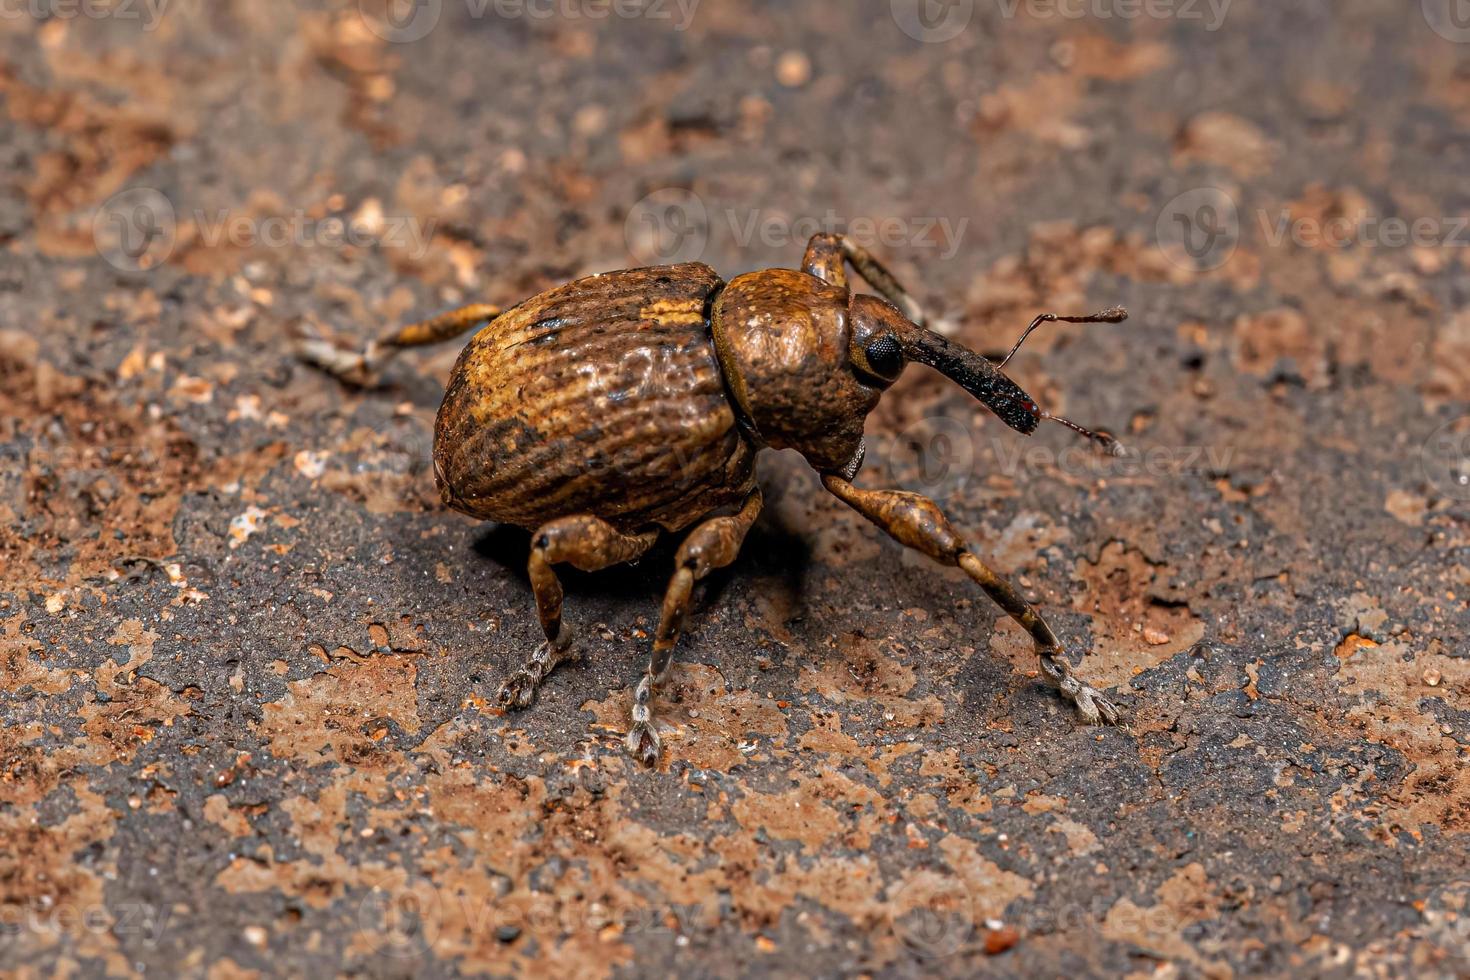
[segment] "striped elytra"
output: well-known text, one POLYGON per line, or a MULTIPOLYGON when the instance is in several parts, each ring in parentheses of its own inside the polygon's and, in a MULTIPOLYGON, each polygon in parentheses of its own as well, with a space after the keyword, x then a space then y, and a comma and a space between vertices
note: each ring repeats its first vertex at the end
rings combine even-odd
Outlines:
POLYGON ((623 530, 654 526, 677 531, 717 507, 743 499, 753 487, 755 450, 738 426, 709 331, 710 304, 724 283, 707 265, 694 263, 613 272, 578 280, 530 298, 481 329, 463 351, 451 376, 436 424, 434 464, 445 502, 474 517, 533 527, 570 514, 591 514, 623 530))

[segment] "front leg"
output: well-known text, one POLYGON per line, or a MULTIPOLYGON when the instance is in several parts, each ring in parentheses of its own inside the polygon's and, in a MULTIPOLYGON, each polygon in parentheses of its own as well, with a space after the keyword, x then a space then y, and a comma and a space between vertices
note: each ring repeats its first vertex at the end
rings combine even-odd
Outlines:
POLYGON ((673 651, 685 618, 694 585, 712 570, 729 565, 737 556, 744 539, 762 507, 762 495, 758 489, 751 492, 737 514, 709 519, 695 528, 678 549, 676 569, 667 589, 648 665, 636 689, 632 711, 632 726, 626 740, 627 750, 640 762, 651 768, 657 761, 661 745, 653 717, 651 704, 656 685, 665 679, 671 665, 673 651))
POLYGON ((899 309, 913 323, 924 327, 926 319, 921 306, 882 263, 866 249, 846 235, 819 233, 811 238, 803 258, 802 270, 834 285, 847 287, 846 265, 850 264, 868 284, 899 309))
POLYGON ((821 478, 827 489, 902 544, 919 551, 943 564, 959 567, 988 594, 998 606, 1032 635, 1043 673, 1076 708, 1085 723, 1117 722, 1118 708, 1094 688, 1078 680, 1062 653, 1061 645, 1051 628, 1015 588, 976 557, 936 504, 922 495, 900 491, 859 489, 839 475, 827 474, 821 478))

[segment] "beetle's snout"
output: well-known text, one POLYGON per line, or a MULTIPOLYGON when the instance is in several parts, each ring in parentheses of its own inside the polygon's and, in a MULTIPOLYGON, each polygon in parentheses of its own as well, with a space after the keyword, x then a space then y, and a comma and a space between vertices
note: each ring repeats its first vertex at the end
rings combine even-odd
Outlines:
MULTIPOLYGON (((1099 449, 1111 455, 1121 455, 1124 449, 1114 436, 1104 430, 1095 431, 1040 408, 1032 398, 988 359, 927 330, 914 326, 901 340, 907 357, 935 368, 968 391, 989 408, 1008 426, 1025 434, 1034 433, 1043 419, 1056 422, 1093 442, 1099 449)), ((1097 319, 1109 318, 1104 322, 1116 322, 1127 314, 1116 309, 1107 311, 1097 319)))
POLYGON ((864 347, 853 358, 858 365, 867 368, 890 343, 892 364, 886 373, 879 364, 868 367, 868 373, 889 380, 897 375, 903 362, 914 361, 938 370, 984 404, 1011 428, 1027 434, 1035 431, 1044 415, 1031 397, 987 359, 915 323, 890 304, 871 296, 856 295, 852 302, 855 343, 864 347))
POLYGON ((910 359, 927 365, 939 371, 988 407, 1009 427, 1026 434, 1034 433, 1044 415, 1028 393, 994 366, 990 360, 923 328, 914 328, 904 344, 905 355, 910 359))

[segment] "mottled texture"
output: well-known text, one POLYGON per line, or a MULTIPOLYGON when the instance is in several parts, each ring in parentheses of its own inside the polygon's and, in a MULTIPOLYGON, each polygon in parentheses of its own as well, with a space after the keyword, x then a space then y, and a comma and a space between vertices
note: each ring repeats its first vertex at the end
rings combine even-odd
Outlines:
POLYGON ((417 41, 388 42, 364 24, 356 0, 173 2, 153 31, 110 19, 0 17, 0 937, 0 969, 29 975, 366 976, 1465 976, 1470 898, 1470 505, 1459 482, 1470 392, 1470 250, 1451 243, 1469 206, 1470 48, 1431 30, 1420 1, 1236 1, 1217 29, 1205 19, 1045 15, 1045 4, 975 2, 968 27, 932 44, 905 34, 889 3, 701 2, 690 21, 502 14, 445 0, 437 27, 417 41), (647 192, 689 189, 705 206, 703 261, 725 276, 793 262, 815 222, 905 221, 906 233, 867 241, 956 343, 1001 354, 1035 314, 1128 307, 1125 325, 1046 325, 1006 369, 1042 408, 1111 428, 1144 458, 1102 459, 1054 425, 1024 438, 934 372, 911 366, 867 421, 868 460, 854 484, 929 493, 980 555, 1043 607, 1080 670, 1125 708, 1127 728, 1083 728, 1039 675, 1030 637, 992 609, 965 574, 904 551, 822 489, 793 452, 759 460, 765 504, 734 563, 697 587, 673 672, 654 704, 667 723, 660 771, 641 771, 620 744, 675 559, 672 540, 628 569, 567 577, 567 615, 585 626, 580 662, 557 669, 531 712, 503 714, 494 693, 543 638, 525 576, 528 536, 458 515, 439 500, 429 460, 433 418, 459 350, 404 351, 376 390, 351 391, 294 359, 290 339, 305 325, 348 345, 468 301, 509 305, 580 276, 647 262, 627 220, 647 192), (122 188, 154 187, 174 204, 177 235, 136 273, 99 258, 92 215, 122 188), (1400 245, 1365 229, 1340 246, 1275 230, 1289 222, 1429 217, 1443 240, 1400 245), (1240 234, 1179 249, 1171 200, 1206 187, 1234 201, 1240 234), (359 220, 369 240, 231 235, 217 211, 240 219, 359 220), (403 217, 417 220, 423 247, 387 241, 403 217))

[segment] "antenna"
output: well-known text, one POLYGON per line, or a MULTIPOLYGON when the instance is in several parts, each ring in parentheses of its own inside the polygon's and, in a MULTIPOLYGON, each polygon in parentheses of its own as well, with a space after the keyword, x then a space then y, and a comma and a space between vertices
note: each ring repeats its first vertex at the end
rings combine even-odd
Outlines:
POLYGON ((1112 456, 1123 456, 1125 451, 1123 445, 1110 433, 1105 430, 1094 431, 1070 420, 1041 410, 1040 414, 1042 419, 1056 422, 1068 428, 1090 440, 1100 449, 1112 456))
POLYGON ((1082 316, 1073 316, 1048 313, 1038 315, 1029 325, 1004 358, 996 365, 998 369, 1004 368, 1019 350, 1025 341, 1037 327, 1046 322, 1096 323, 1100 322, 1113 323, 1122 322, 1128 318, 1128 312, 1121 307, 1113 307, 1098 313, 1082 316))

